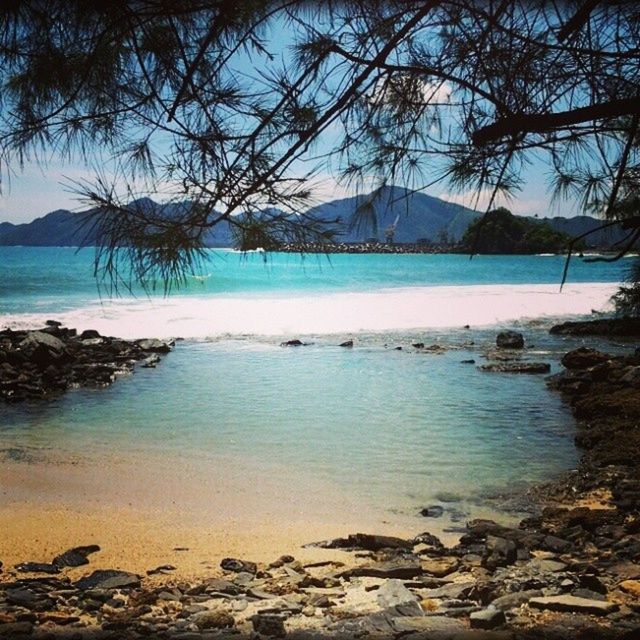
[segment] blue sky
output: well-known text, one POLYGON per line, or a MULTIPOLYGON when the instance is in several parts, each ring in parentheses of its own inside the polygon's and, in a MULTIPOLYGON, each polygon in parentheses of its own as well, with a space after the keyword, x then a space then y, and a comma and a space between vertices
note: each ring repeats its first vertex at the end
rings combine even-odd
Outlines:
MULTIPOLYGON (((0 222, 25 223, 56 209, 82 210, 88 208, 72 190, 72 182, 93 182, 96 171, 80 161, 65 159, 51 155, 44 166, 28 161, 22 170, 16 166, 11 167, 11 174, 2 173, 2 190, 0 194, 0 222)), ((524 188, 511 200, 499 200, 494 204, 506 206, 516 214, 547 216, 561 215, 566 216, 577 215, 577 211, 568 204, 551 205, 545 181, 547 169, 543 161, 534 161, 527 169, 524 188)), ((463 193, 453 193, 444 181, 425 190, 430 195, 482 210, 486 208, 489 194, 463 193)), ((315 203, 322 202, 355 194, 355 190, 347 188, 338 182, 327 167, 320 171, 317 189, 315 193, 315 203)), ((286 61, 288 55, 287 46, 292 43, 295 36, 281 24, 275 24, 266 36, 272 53, 286 61)), ((245 56, 239 56, 236 62, 238 73, 255 76, 259 67, 245 56)), ((329 129, 316 146, 321 151, 327 150, 335 140, 339 131, 329 129)), ((101 155, 97 149, 93 163, 107 174, 111 158, 101 155)), ((293 171, 304 172, 309 168, 299 165, 293 171)), ((365 182, 360 191, 367 191, 365 182)))

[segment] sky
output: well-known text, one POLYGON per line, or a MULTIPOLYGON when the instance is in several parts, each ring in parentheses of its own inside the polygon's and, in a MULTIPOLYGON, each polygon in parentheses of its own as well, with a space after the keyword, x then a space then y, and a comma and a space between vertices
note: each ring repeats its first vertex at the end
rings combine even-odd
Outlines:
MULTIPOLYGON (((47 160, 46 165, 40 165, 34 162, 26 162, 23 168, 12 166, 8 174, 5 170, 0 176, 0 222, 25 223, 58 209, 81 211, 89 207, 73 191, 73 183, 94 181, 96 171, 78 159, 64 160, 52 154, 47 160)), ((493 204, 505 206, 515 214, 546 216, 575 216, 578 211, 567 205, 561 204, 552 206, 545 182, 546 168, 542 161, 534 161, 527 169, 524 188, 511 200, 498 200, 493 204)), ((489 193, 453 193, 444 182, 424 190, 430 195, 480 210, 486 210, 489 198, 489 193)), ((318 176, 313 204, 355 195, 356 191, 339 183, 328 169, 318 176)), ((287 43, 291 43, 291 36, 282 25, 275 24, 268 38, 272 53, 286 57, 287 43)), ((255 73, 256 65, 251 59, 239 57, 239 73, 255 73)), ((336 132, 329 130, 318 143, 324 150, 331 146, 336 132)), ((96 156, 93 163, 108 174, 110 158, 96 156)), ((359 192, 366 191, 366 183, 359 192)))

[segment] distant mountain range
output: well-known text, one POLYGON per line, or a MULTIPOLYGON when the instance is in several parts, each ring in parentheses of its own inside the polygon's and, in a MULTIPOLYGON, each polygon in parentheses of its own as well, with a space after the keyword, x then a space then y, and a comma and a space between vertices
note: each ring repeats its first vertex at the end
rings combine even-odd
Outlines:
MULTIPOLYGON (((483 213, 421 193, 414 193, 399 187, 386 187, 373 193, 335 200, 310 208, 308 213, 321 220, 338 221, 333 226, 340 230, 336 240, 343 242, 357 242, 372 238, 385 241, 385 231, 393 227, 394 241, 399 243, 434 242, 438 243, 459 242, 469 225, 483 213)), ((51 246, 92 246, 96 244, 96 233, 84 224, 88 212, 73 212, 66 210, 56 210, 25 224, 0 223, 0 245, 51 246)), ((601 221, 588 215, 569 218, 527 218, 532 221, 546 222, 554 229, 575 237, 599 226, 601 221)), ((211 247, 231 247, 234 243, 230 225, 224 222, 209 230, 204 243, 211 247)), ((622 238, 622 232, 615 228, 596 232, 585 238, 585 246, 607 248, 622 238)), ((163 214, 172 217, 188 206, 188 202, 161 205, 146 198, 135 201, 132 205, 141 208, 159 208, 163 214)))

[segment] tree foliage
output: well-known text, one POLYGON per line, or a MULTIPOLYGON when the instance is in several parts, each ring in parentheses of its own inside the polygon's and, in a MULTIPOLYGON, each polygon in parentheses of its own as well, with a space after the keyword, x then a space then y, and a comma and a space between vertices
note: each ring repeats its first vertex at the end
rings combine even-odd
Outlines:
POLYGON ((360 0, 311 3, 300 0, 140 0, 118 3, 50 0, 46 2, 4 2, 0 8, 0 161, 6 170, 31 158, 45 161, 52 153, 91 160, 98 151, 110 157, 114 170, 75 188, 101 212, 91 223, 99 229, 103 242, 96 269, 110 277, 123 271, 121 244, 126 241, 135 279, 153 274, 177 279, 201 250, 203 233, 225 219, 235 226, 241 243, 329 239, 331 228, 302 214, 313 200, 314 178, 328 172, 351 184, 394 183, 418 190, 443 180, 453 189, 489 193, 488 211, 499 194, 515 194, 522 185, 524 169, 533 158, 546 163, 553 197, 578 199, 582 210, 627 219, 629 249, 638 239, 640 79, 640 5, 632 0, 567 0, 360 0), (182 215, 169 220, 125 206, 139 192, 191 202, 182 215), (277 212, 266 216, 260 213, 266 206, 277 212))
POLYGON ((571 240, 570 236, 555 230, 543 221, 534 221, 514 216, 508 209, 501 207, 487 212, 484 217, 477 220, 468 227, 462 239, 461 243, 466 250, 473 250, 477 253, 484 254, 530 254, 556 252, 560 252, 566 249, 571 240))

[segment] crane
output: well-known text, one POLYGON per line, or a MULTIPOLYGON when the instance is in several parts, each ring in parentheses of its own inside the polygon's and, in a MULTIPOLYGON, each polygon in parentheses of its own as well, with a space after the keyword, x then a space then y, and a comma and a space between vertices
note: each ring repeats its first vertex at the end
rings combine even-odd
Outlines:
POLYGON ((391 244, 394 242, 394 238, 396 229, 399 219, 399 213, 392 224, 386 227, 385 232, 385 239, 386 243, 391 244))

